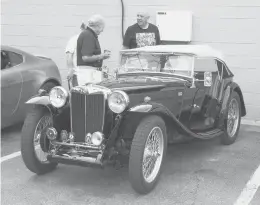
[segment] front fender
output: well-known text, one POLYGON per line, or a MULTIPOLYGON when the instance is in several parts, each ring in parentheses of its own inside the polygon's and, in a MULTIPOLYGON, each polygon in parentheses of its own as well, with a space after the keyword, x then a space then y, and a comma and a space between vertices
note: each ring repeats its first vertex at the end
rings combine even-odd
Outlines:
POLYGON ((176 117, 172 114, 168 108, 161 104, 153 102, 148 102, 150 103, 140 104, 135 106, 127 110, 123 115, 121 124, 119 128, 119 137, 131 139, 134 135, 137 128, 143 118, 149 115, 155 114, 162 117, 164 120, 168 129, 172 129, 176 128, 176 129, 181 131, 179 124, 180 125, 181 124, 176 117))
POLYGON ((181 134, 200 139, 209 139, 219 135, 219 133, 217 133, 210 135, 204 135, 199 133, 195 133, 190 130, 177 119, 176 117, 168 108, 161 104, 153 102, 148 102, 150 103, 142 104, 138 105, 126 111, 122 116, 122 120, 119 127, 118 132, 118 137, 121 138, 128 139, 132 139, 138 126, 143 118, 149 115, 154 114, 159 116, 162 117, 165 122, 166 128, 169 135, 167 136, 173 137, 174 133, 176 133, 176 131, 181 134))
POLYGON ((27 104, 36 105, 40 105, 44 106, 50 111, 51 115, 53 115, 55 111, 55 110, 51 105, 49 98, 49 96, 35 96, 29 99, 29 100, 24 103, 27 104))
POLYGON ((146 115, 147 114, 156 114, 161 115, 165 117, 169 117, 176 122, 179 122, 177 118, 174 115, 168 108, 163 105, 159 103, 151 102, 148 103, 137 105, 133 107, 128 110, 128 115, 133 115, 142 113, 146 115))
POLYGON ((150 112, 150 110, 154 107, 150 104, 142 104, 135 106, 129 109, 129 112, 133 112, 144 113, 150 112))
POLYGON ((50 105, 49 96, 35 96, 31 98, 26 102, 24 103, 28 104, 35 104, 47 106, 50 105))

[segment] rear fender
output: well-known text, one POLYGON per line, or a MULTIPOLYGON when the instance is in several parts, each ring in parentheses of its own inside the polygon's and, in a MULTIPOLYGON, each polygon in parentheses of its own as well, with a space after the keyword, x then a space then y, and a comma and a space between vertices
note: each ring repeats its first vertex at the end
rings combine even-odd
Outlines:
POLYGON ((246 109, 243 95, 240 87, 237 83, 233 82, 230 84, 231 89, 231 93, 233 92, 237 92, 240 98, 241 108, 241 115, 242 117, 246 116, 246 109))
POLYGON ((227 115, 229 102, 230 102, 232 93, 235 92, 237 92, 240 98, 241 106, 241 115, 243 118, 246 114, 246 109, 243 96, 241 89, 236 82, 232 82, 228 84, 225 89, 223 98, 222 103, 221 112, 219 118, 219 126, 222 127, 227 115))

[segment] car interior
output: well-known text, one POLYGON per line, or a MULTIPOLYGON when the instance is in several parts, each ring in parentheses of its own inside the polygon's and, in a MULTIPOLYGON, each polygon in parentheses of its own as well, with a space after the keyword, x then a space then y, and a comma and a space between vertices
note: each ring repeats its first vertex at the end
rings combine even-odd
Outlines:
POLYGON ((11 64, 9 56, 7 53, 8 52, 2 51, 1 52, 1 70, 3 70, 7 68, 11 67, 11 64))

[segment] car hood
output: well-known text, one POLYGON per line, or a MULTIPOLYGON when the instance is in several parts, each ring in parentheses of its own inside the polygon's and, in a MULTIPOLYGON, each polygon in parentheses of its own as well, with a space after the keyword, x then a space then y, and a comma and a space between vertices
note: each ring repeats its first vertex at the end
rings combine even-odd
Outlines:
POLYGON ((186 81, 178 78, 171 78, 151 77, 132 77, 128 78, 125 78, 108 80, 102 82, 98 85, 103 86, 111 90, 119 89, 124 91, 128 93, 131 93, 136 91, 145 90, 158 90, 162 89, 166 87, 183 87, 186 81))

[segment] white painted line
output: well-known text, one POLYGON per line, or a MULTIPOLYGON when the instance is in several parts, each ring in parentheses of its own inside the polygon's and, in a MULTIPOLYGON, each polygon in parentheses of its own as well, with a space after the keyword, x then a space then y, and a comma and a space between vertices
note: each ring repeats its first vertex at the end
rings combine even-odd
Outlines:
POLYGON ((5 157, 1 157, 1 163, 8 160, 12 159, 21 155, 21 154, 20 150, 19 152, 15 152, 9 155, 3 156, 5 157))
POLYGON ((260 164, 259 166, 251 177, 250 179, 244 188, 242 192, 234 205, 249 205, 254 196, 260 185, 260 164))

